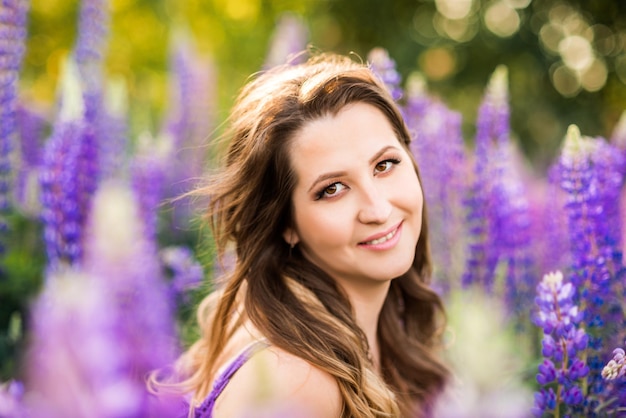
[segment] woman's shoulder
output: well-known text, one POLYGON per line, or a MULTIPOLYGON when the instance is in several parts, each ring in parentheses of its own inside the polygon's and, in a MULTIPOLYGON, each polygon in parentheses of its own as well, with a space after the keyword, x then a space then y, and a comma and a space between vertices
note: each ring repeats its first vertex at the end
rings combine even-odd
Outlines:
POLYGON ((270 346, 259 351, 238 370, 216 402, 214 417, 219 418, 231 418, 255 416, 286 416, 303 418, 340 417, 342 410, 342 401, 339 387, 333 376, 293 354, 274 346, 270 346))

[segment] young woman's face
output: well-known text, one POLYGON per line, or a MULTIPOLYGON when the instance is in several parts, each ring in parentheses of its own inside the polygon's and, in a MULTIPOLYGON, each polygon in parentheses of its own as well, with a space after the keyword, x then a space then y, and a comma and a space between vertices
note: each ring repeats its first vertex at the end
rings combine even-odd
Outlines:
POLYGON ((399 276, 409 269, 414 259, 416 245, 421 230, 423 199, 421 187, 411 159, 397 138, 390 123, 381 111, 369 104, 355 103, 347 106, 335 116, 327 116, 306 124, 293 138, 290 153, 291 162, 297 176, 297 182, 293 196, 295 215, 295 227, 284 232, 284 238, 289 243, 298 244, 303 254, 346 288, 358 284, 379 284, 399 276))

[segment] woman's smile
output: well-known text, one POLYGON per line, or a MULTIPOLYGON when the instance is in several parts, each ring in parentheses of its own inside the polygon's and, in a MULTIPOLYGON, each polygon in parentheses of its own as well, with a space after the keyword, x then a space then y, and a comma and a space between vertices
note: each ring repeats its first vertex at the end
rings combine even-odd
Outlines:
POLYGON ((393 248, 398 242, 401 234, 402 221, 393 227, 389 232, 377 234, 363 241, 358 244, 360 247, 375 250, 385 250, 393 248))

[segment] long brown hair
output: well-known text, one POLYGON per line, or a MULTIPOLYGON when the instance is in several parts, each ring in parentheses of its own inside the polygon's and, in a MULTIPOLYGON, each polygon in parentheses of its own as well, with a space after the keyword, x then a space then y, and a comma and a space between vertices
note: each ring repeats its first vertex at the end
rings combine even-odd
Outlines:
POLYGON ((182 357, 181 366, 186 376, 185 386, 194 392, 198 401, 207 395, 225 344, 245 319, 249 319, 272 344, 301 358, 332 375, 337 381, 344 403, 343 417, 421 416, 428 410, 433 398, 444 384, 448 372, 436 356, 443 319, 443 308, 439 297, 427 286, 431 270, 426 213, 422 218, 421 232, 415 251, 415 259, 409 271, 393 280, 379 318, 378 335, 380 342, 382 380, 373 370, 364 333, 357 325, 348 298, 329 275, 307 259, 295 247, 292 251, 283 238, 283 231, 293 223, 292 193, 297 182, 289 155, 289 145, 296 133, 308 122, 329 114, 335 114, 350 103, 363 102, 373 105, 389 119, 400 143, 408 150, 410 137, 399 110, 386 89, 367 67, 344 57, 323 54, 312 58, 305 64, 275 68, 259 75, 242 89, 231 115, 227 136, 229 147, 225 156, 225 167, 197 192, 210 198, 207 217, 212 227, 218 249, 222 252, 229 243, 234 243, 237 259, 235 267, 224 282, 218 296, 210 294, 199 310, 199 320, 203 335, 182 357), (242 302, 244 315, 235 315, 242 302))

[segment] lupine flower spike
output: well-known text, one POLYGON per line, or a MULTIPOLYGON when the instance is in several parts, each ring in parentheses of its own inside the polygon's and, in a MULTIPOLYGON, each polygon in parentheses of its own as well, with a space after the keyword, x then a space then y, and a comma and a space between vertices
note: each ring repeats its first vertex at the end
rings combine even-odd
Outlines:
POLYGON ((83 81, 83 93, 85 106, 84 113, 85 130, 80 142, 77 180, 78 178, 78 204, 81 212, 86 213, 90 211, 91 199, 95 192, 101 176, 100 155, 103 138, 102 133, 109 129, 106 119, 103 115, 103 64, 109 24, 109 0, 81 0, 77 36, 74 54, 80 76, 83 81))
POLYGON ((173 312, 158 256, 156 243, 152 237, 146 236, 136 196, 133 190, 123 184, 104 182, 96 196, 86 235, 84 269, 91 275, 103 283, 113 298, 111 309, 116 309, 123 314, 124 320, 117 325, 118 346, 125 351, 138 378, 157 368, 165 366, 172 360, 176 351, 174 329, 172 321, 173 312))
POLYGON ((403 95, 403 91, 401 87, 402 78, 396 69, 396 62, 391 58, 386 50, 382 48, 374 48, 368 53, 367 60, 373 72, 376 73, 386 86, 394 100, 399 101, 403 95))
POLYGON ((73 264, 78 262, 82 255, 82 237, 85 215, 80 205, 78 177, 79 173, 78 164, 81 142, 85 132, 84 113, 84 103, 82 95, 82 87, 77 68, 72 60, 68 59, 63 67, 61 85, 62 89, 61 100, 61 109, 53 128, 52 135, 45 145, 40 179, 41 187, 42 218, 44 229, 44 237, 49 267, 55 268, 63 264, 73 264))
POLYGON ((534 320, 536 325, 542 328, 544 334, 542 344, 543 361, 539 366, 537 381, 541 387, 535 395, 534 415, 540 417, 547 413, 551 413, 555 417, 559 417, 561 413, 572 413, 576 407, 582 404, 584 395, 581 386, 582 380, 589 373, 589 369, 582 359, 582 351, 586 349, 588 342, 588 338, 583 328, 578 327, 583 316, 574 302, 575 289, 571 282, 564 282, 562 273, 559 271, 545 275, 537 288, 536 306, 539 308, 534 320))
MULTIPOLYGON (((614 152, 603 138, 582 137, 577 126, 573 125, 569 128, 559 161, 560 183, 566 194, 565 212, 567 213, 572 265, 572 282, 580 290, 580 300, 584 315, 584 322, 590 337, 588 364, 591 370, 589 378, 589 394, 595 397, 610 397, 601 379, 601 373, 604 363, 601 353, 604 344, 613 345, 624 339, 622 299, 619 295, 624 290, 621 281, 615 279, 623 268, 614 256, 616 251, 616 245, 611 231, 618 225, 609 225, 606 217, 618 196, 614 193, 615 185, 621 181, 613 163, 614 152), (614 186, 607 187, 613 181, 614 186)), ((598 401, 592 400, 589 408, 594 408, 598 401)))
POLYGON ((140 212, 144 230, 144 237, 156 243, 158 231, 159 211, 160 205, 165 196, 167 171, 171 163, 172 146, 173 139, 166 134, 153 139, 149 133, 144 133, 139 136, 138 143, 138 149, 132 160, 130 168, 131 185, 138 200, 140 212))
MULTIPOLYGON (((15 145, 17 109, 17 91, 19 72, 25 48, 26 28, 26 17, 28 1, 24 0, 4 0, 0 9, 0 239, 0 254, 4 253, 4 236, 8 228, 8 224, 5 218, 10 209, 11 179, 11 153, 15 145)), ((0 269, 0 278, 4 276, 0 269)))
POLYGON ((214 114, 215 90, 216 85, 214 64, 210 58, 199 54, 193 42, 193 38, 185 30, 179 29, 173 32, 170 62, 172 75, 170 108, 164 125, 159 135, 171 138, 173 146, 167 162, 169 166, 167 170, 168 176, 166 181, 169 186, 164 192, 164 196, 176 198, 171 210, 171 234, 178 234, 187 229, 189 219, 198 207, 187 198, 179 198, 194 187, 204 171, 206 162, 207 150, 206 138, 210 136, 214 124, 210 115, 214 114))
POLYGON ((139 392, 142 401, 140 414, 133 416, 169 417, 174 415, 170 407, 177 408, 179 404, 154 404, 155 399, 146 392, 146 376, 158 369, 165 368, 171 365, 178 352, 177 340, 173 320, 174 316, 173 305, 162 272, 156 249, 157 245, 153 238, 146 236, 137 199, 131 187, 115 182, 104 182, 95 197, 86 235, 85 248, 84 270, 107 290, 108 302, 108 312, 113 311, 119 315, 115 325, 115 342, 126 364, 125 373, 132 382, 135 392, 139 392))
POLYGON ((420 74, 412 74, 407 82, 406 101, 403 111, 407 125, 412 135, 410 149, 418 164, 423 188, 429 211, 433 260, 437 268, 434 285, 443 293, 455 284, 462 273, 463 263, 457 261, 463 259, 464 241, 460 237, 466 236, 463 226, 462 198, 465 192, 468 167, 461 127, 461 115, 457 112, 451 111, 445 104, 429 95, 426 88, 426 82, 420 74))
POLYGON ((527 279, 526 252, 528 245, 528 239, 524 233, 528 228, 528 204, 519 174, 515 169, 516 165, 512 159, 509 118, 510 114, 508 91, 508 72, 505 66, 500 66, 494 72, 491 78, 477 116, 477 130, 475 140, 474 178, 468 194, 466 202, 469 239, 465 272, 462 280, 464 285, 479 284, 488 291, 493 291, 497 264, 502 261, 507 261, 506 281, 509 288, 527 279), (516 237, 513 242, 509 237, 516 237))

